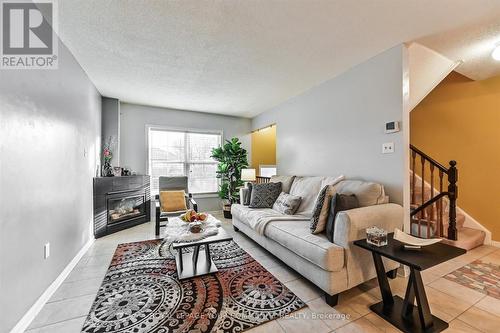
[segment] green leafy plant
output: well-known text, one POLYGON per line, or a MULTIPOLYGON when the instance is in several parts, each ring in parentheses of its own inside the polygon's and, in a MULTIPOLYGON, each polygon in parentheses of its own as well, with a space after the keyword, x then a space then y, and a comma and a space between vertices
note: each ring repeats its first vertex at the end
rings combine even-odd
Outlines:
POLYGON ((236 203, 238 199, 238 188, 244 185, 241 179, 241 169, 248 167, 247 150, 241 147, 242 144, 237 137, 230 140, 226 140, 223 146, 212 149, 212 158, 219 162, 217 169, 217 178, 221 178, 221 184, 219 190, 219 198, 227 200, 228 204, 236 203))

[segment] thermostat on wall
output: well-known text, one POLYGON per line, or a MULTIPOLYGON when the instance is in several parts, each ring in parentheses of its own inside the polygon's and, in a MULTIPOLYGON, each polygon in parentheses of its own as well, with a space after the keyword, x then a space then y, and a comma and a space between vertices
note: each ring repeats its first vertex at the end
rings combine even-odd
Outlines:
POLYGON ((385 125, 385 133, 393 133, 398 132, 400 131, 399 126, 399 122, 395 121, 391 121, 393 122, 387 122, 385 125))

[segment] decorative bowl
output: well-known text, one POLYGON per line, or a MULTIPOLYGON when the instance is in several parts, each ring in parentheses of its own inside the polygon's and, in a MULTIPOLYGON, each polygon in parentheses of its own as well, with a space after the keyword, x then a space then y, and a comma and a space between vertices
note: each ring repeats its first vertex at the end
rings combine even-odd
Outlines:
POLYGON ((417 247, 426 246, 440 242, 442 240, 441 238, 437 238, 425 239, 412 236, 404 232, 397 228, 396 228, 394 232, 394 239, 406 244, 417 247))
POLYGON ((203 231, 202 223, 200 222, 193 222, 189 223, 189 229, 191 233, 199 233, 203 231))

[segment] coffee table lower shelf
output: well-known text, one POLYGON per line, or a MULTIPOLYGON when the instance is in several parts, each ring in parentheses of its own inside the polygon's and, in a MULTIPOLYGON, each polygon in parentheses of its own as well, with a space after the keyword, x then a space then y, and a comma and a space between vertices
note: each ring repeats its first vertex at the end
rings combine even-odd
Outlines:
POLYGON ((204 275, 214 273, 218 271, 218 270, 210 256, 206 254, 205 250, 199 250, 198 255, 195 248, 195 251, 186 253, 182 253, 182 251, 178 251, 175 258, 179 280, 181 280, 204 275))
POLYGON ((405 318, 402 316, 403 310, 403 299, 397 295, 393 297, 394 302, 393 304, 384 308, 384 303, 382 302, 377 303, 370 306, 370 309, 375 313, 400 330, 406 333, 434 333, 440 332, 448 328, 448 323, 435 316, 432 316, 433 325, 427 329, 423 329, 420 323, 418 308, 415 306, 411 305, 412 309, 411 316, 405 318))

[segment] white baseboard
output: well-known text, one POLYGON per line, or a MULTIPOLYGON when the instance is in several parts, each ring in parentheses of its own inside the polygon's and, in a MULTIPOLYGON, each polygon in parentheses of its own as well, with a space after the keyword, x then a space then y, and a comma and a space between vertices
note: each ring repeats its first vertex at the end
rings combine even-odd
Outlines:
POLYGON ((500 248, 500 241, 491 241, 490 245, 492 245, 492 246, 500 248))
POLYGON ((67 277, 70 273, 87 251, 93 243, 95 239, 94 240, 93 235, 89 240, 80 250, 77 254, 52 283, 37 300, 21 319, 18 322, 10 332, 11 333, 21 333, 25 331, 43 307, 67 277))

